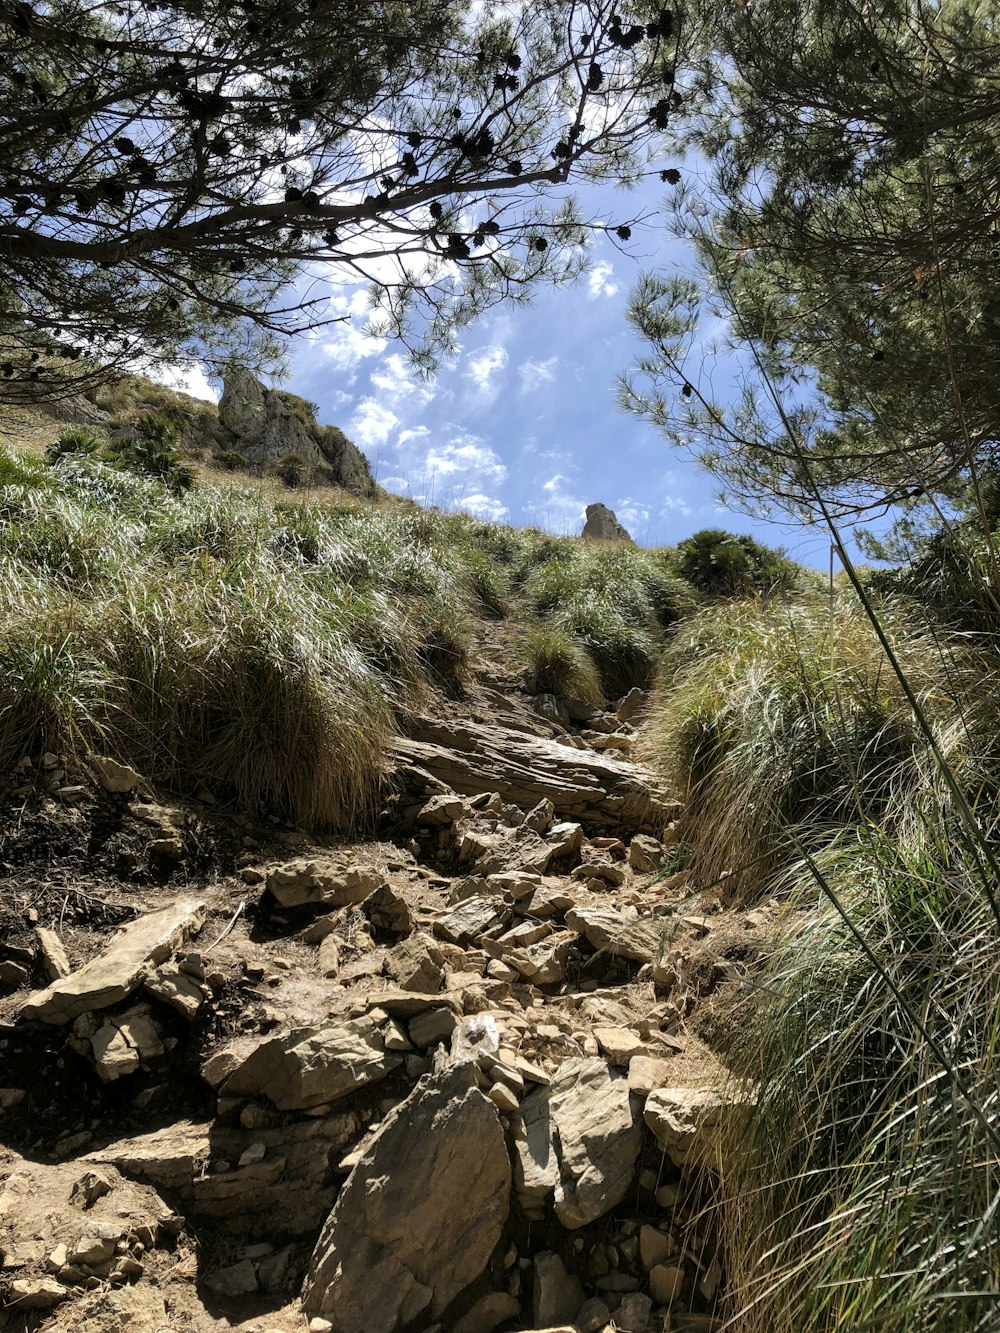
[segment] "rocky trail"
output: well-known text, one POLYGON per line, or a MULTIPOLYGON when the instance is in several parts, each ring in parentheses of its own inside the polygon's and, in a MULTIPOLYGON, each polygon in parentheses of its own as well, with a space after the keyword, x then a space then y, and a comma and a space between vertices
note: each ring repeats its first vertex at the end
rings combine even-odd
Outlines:
POLYGON ((764 948, 774 910, 729 911, 717 890, 692 888, 663 791, 630 754, 646 700, 635 691, 612 712, 517 691, 514 681, 493 678, 410 723, 395 745, 395 771, 376 839, 347 843, 232 817, 211 801, 167 802, 132 772, 106 760, 78 769, 61 755, 41 755, 0 780, 0 1301, 0 1329, 73 1332, 412 1333, 550 1329, 709 1332, 720 1327, 726 1270, 715 1229, 718 1126, 739 1104, 724 1071, 723 1014, 764 948))

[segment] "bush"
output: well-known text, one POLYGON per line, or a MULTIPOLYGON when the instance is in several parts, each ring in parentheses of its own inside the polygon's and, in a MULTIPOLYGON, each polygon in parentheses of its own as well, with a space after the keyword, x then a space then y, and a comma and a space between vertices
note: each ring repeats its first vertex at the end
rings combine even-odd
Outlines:
MULTIPOLYGON (((745 896, 765 891, 773 874, 797 854, 797 838, 821 839, 846 822, 880 821, 904 814, 908 797, 924 779, 929 761, 913 716, 872 629, 851 597, 816 597, 790 605, 728 604, 705 611, 682 627, 665 661, 647 739, 647 753, 686 805, 682 836, 693 845, 700 878, 709 883, 727 874, 728 888, 745 896)), ((939 694, 942 665, 938 648, 908 635, 903 625, 888 626, 912 674, 914 687, 930 707, 939 694)))
POLYGON ((250 469, 249 459, 242 453, 234 449, 220 451, 213 455, 211 462, 229 471, 241 471, 250 469))
POLYGON ((63 430, 53 443, 47 446, 45 453, 46 460, 53 464, 66 456, 83 457, 97 457, 107 445, 107 437, 104 432, 85 425, 69 426, 63 430))
POLYGON ((306 427, 312 429, 317 427, 318 404, 287 391, 283 390, 270 390, 292 414, 306 427))
POLYGON ((566 628, 550 624, 541 624, 528 629, 522 640, 521 651, 537 692, 551 693, 557 696, 576 698, 602 707, 605 702, 598 673, 593 661, 578 637, 566 628))
POLYGON ((274 468, 275 473, 288 489, 295 489, 309 479, 309 464, 303 456, 294 452, 288 452, 279 459, 274 468))
POLYGON ((748 536, 740 536, 721 530, 705 529, 679 543, 676 555, 678 572, 696 590, 712 596, 740 596, 755 592, 769 593, 791 589, 797 584, 799 569, 781 553, 767 548, 748 536))
POLYGON ((186 465, 177 449, 178 433, 175 423, 166 412, 146 412, 136 419, 129 434, 109 446, 105 453, 107 459, 113 466, 160 479, 176 494, 190 489, 194 484, 194 472, 186 465))

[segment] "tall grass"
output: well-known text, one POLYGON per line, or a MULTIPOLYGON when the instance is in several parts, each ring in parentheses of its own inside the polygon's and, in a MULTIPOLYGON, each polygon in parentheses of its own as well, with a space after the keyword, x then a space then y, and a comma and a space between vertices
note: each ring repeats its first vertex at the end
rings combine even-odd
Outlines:
POLYGON ((744 1333, 839 1333, 847 1331, 968 1333, 997 1328, 1000 1263, 996 1219, 1000 1198, 1000 1121, 997 1114, 997 1050, 1000 986, 995 925, 974 869, 943 826, 926 823, 921 836, 904 841, 868 827, 842 832, 814 860, 791 868, 786 884, 799 911, 784 949, 736 1023, 731 1065, 757 1088, 757 1105, 729 1143, 723 1220, 736 1326, 744 1333), (865 952, 829 901, 817 905, 817 874, 825 882, 872 953, 865 952))
POLYGON ((156 781, 185 792, 206 787, 250 810, 274 810, 315 829, 361 826, 375 811, 395 709, 415 700, 436 679, 455 680, 465 662, 467 626, 452 603, 453 576, 395 515, 260 505, 251 492, 202 490, 181 499, 153 480, 130 477, 91 460, 63 460, 51 469, 23 467, 6 455, 0 461, 0 686, 0 768, 38 750, 110 752, 156 781), (451 652, 447 671, 434 655, 451 652))
POLYGON ((909 622, 896 607, 864 608, 848 590, 782 604, 749 602, 708 609, 681 627, 663 668, 650 749, 688 803, 683 832, 703 883, 722 879, 737 902, 777 893, 786 903, 784 942, 764 973, 734 1002, 727 1058, 737 1082, 756 1090, 753 1108, 733 1122, 723 1156, 721 1220, 729 1281, 726 1310, 739 1333, 969 1333, 998 1327, 1000 1151, 996 1056, 1000 1019, 997 883, 988 854, 997 834, 998 663, 989 645, 909 622), (906 682, 892 669, 879 630, 906 682))
MULTIPOLYGON (((681 626, 662 664, 656 703, 645 743, 647 756, 663 771, 686 805, 682 836, 691 846, 703 882, 725 878, 729 893, 744 899, 766 889, 773 874, 795 854, 799 839, 816 847, 845 823, 891 824, 905 820, 933 765, 909 705, 860 607, 848 592, 807 596, 790 603, 750 600, 711 606, 681 626)), ((887 613, 886 622, 926 709, 937 715, 952 714, 960 660, 932 639, 915 635, 887 613)))
POLYGON ((181 793, 203 789, 252 811, 272 810, 314 829, 363 826, 376 810, 390 735, 401 710, 425 706, 432 691, 460 695, 469 674, 476 619, 506 617, 531 625, 524 649, 552 688, 596 702, 652 675, 667 626, 692 597, 654 552, 614 551, 395 503, 309 502, 247 486, 203 486, 182 496, 154 477, 123 472, 106 461, 70 450, 43 464, 0 450, 0 773, 34 752, 107 752, 181 793), (567 574, 557 589, 551 572, 558 566, 567 574))

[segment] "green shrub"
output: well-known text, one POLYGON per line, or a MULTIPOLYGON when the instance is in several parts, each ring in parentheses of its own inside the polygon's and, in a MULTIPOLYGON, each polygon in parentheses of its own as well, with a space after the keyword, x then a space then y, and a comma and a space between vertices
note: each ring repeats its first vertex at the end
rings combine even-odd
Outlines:
POLYGON ((76 425, 64 429, 53 443, 47 446, 45 453, 46 459, 49 463, 54 463, 67 456, 82 457, 97 457, 107 445, 107 437, 104 432, 85 425, 76 425))
POLYGON ((578 637, 569 630, 558 625, 544 623, 529 628, 523 636, 521 647, 523 657, 537 692, 551 693, 563 697, 573 697, 602 707, 605 702, 598 673, 593 661, 578 637))
POLYGON ((676 554, 678 572, 696 590, 713 596, 742 596, 756 591, 768 593, 793 588, 797 583, 798 568, 781 553, 767 548, 749 536, 737 535, 721 530, 705 529, 679 543, 676 554))
POLYGON ((212 463, 229 471, 244 471, 250 468, 249 460, 243 453, 233 448, 215 453, 212 457, 212 463))
MULTIPOLYGON (((927 752, 902 692, 869 625, 852 598, 813 597, 788 606, 750 602, 712 607, 686 623, 675 639, 662 669, 646 750, 686 806, 682 833, 695 849, 699 876, 706 883, 728 874, 728 888, 746 895, 764 891, 771 875, 795 853, 797 835, 822 838, 845 822, 881 821, 906 809, 907 797, 924 779, 927 752)), ((889 629, 912 673, 915 690, 932 707, 942 678, 940 650, 890 623, 889 629)))
POLYGON ((288 452, 279 459, 274 468, 275 473, 288 489, 296 489, 309 479, 309 464, 303 456, 294 452, 288 452))
POLYGON ((190 489, 194 484, 194 473, 184 462, 177 449, 178 429, 170 415, 161 411, 146 412, 137 418, 128 434, 108 446, 104 457, 114 466, 162 480, 176 494, 190 489))
POLYGON ((308 428, 315 428, 317 423, 318 404, 285 390, 270 390, 279 399, 300 422, 308 428))

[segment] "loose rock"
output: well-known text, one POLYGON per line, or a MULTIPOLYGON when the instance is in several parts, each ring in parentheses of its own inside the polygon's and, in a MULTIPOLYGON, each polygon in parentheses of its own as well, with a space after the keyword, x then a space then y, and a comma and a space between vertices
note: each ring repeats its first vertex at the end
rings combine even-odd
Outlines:
POLYGON ((423 1314, 435 1319, 483 1271, 501 1235, 508 1208, 511 1166, 496 1109, 475 1085, 474 1068, 466 1064, 423 1079, 408 1099, 389 1114, 344 1186, 317 1243, 303 1289, 304 1312, 329 1318, 336 1333, 395 1333, 423 1314))

